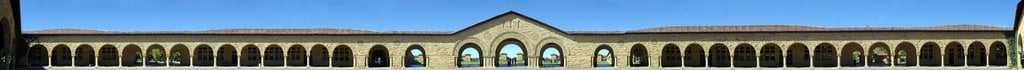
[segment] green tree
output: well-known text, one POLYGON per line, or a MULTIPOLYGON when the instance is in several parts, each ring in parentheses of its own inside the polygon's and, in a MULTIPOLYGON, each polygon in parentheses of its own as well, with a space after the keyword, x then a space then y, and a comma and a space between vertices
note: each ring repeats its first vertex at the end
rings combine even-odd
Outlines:
POLYGON ((165 53, 161 50, 157 49, 152 49, 151 51, 150 49, 150 54, 151 52, 150 57, 153 58, 149 60, 156 61, 161 61, 161 62, 165 60, 165 58, 164 54, 161 53, 165 53))

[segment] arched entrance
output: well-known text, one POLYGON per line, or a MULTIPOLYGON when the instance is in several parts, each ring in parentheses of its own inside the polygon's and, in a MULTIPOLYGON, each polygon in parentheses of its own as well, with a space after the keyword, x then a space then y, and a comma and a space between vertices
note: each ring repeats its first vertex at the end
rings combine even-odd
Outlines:
POLYGON ((63 44, 59 44, 61 45, 57 45, 52 51, 52 57, 51 62, 53 66, 68 66, 72 65, 72 56, 71 51, 69 47, 63 44))
POLYGON ((197 46, 195 50, 194 49, 194 54, 197 56, 193 58, 195 61, 195 66, 213 66, 214 64, 214 56, 213 49, 208 45, 203 44, 198 46, 197 46))
POLYGON ((219 56, 216 57, 217 61, 216 65, 221 66, 236 66, 238 63, 238 58, 236 50, 234 46, 225 44, 220 47, 219 46, 218 52, 217 50, 219 56))
POLYGON ((287 52, 287 56, 288 55, 286 59, 287 59, 287 65, 290 66, 306 66, 307 57, 306 54, 306 50, 304 46, 300 45, 294 45, 290 47, 289 48, 287 52))
POLYGON ((323 45, 319 45, 319 44, 313 46, 310 51, 309 62, 310 66, 319 67, 325 67, 330 65, 330 59, 328 55, 329 54, 327 48, 323 45))
POLYGON ((606 45, 601 45, 600 47, 599 45, 595 51, 594 56, 592 60, 594 67, 614 67, 614 56, 613 51, 610 46, 606 45))
POLYGON ((564 65, 564 58, 563 51, 559 45, 554 43, 547 43, 549 44, 545 44, 542 48, 542 51, 540 55, 542 57, 541 62, 541 67, 563 67, 564 65))
POLYGON ((48 64, 50 60, 45 60, 50 58, 47 57, 49 56, 47 50, 45 46, 41 45, 33 45, 28 51, 29 55, 28 56, 29 59, 28 59, 31 66, 44 66, 48 65, 48 64))
POLYGON ((265 49, 263 53, 264 53, 263 62, 263 66, 281 66, 285 65, 284 60, 285 59, 283 49, 278 45, 270 45, 265 49))
POLYGON ((945 59, 946 63, 945 66, 963 66, 964 64, 965 55, 964 54, 964 50, 961 44, 957 42, 952 42, 947 45, 946 44, 945 55, 946 53, 945 59))
POLYGON ((677 45, 673 44, 667 44, 669 45, 665 45, 662 50, 661 61, 661 66, 664 67, 678 67, 682 66, 682 55, 680 49, 677 45))
MULTIPOLYGON (((873 46, 872 44, 870 49, 871 50, 865 51, 869 53, 867 55, 869 59, 868 60, 868 64, 871 66, 889 66, 893 64, 891 63, 895 63, 892 56, 890 55, 893 55, 889 49, 888 45, 887 45, 884 43, 878 42, 880 43, 874 43, 873 46)), ((906 53, 901 54, 904 55, 906 55, 906 53)))
POLYGON ((711 46, 709 53, 710 55, 709 61, 709 66, 714 67, 729 67, 731 63, 730 60, 731 60, 730 57, 731 56, 729 50, 726 45, 722 44, 718 43, 720 44, 715 44, 711 46))
POLYGON ((987 57, 985 47, 981 42, 977 41, 973 42, 969 45, 967 50, 968 52, 967 57, 968 61, 968 65, 973 66, 985 66, 987 61, 986 62, 987 57))
POLYGON ((995 66, 1005 66, 1007 65, 1006 60, 1008 60, 1007 57, 1007 50, 1004 43, 998 41, 993 43, 992 44, 990 48, 991 49, 990 52, 989 57, 992 57, 988 59, 990 60, 990 65, 995 66))
POLYGON ((122 66, 142 66, 142 65, 144 61, 142 52, 140 47, 134 44, 130 44, 130 45, 125 46, 122 52, 121 56, 122 56, 121 60, 122 66))
POLYGON ((422 47, 418 45, 413 45, 408 48, 407 49, 405 52, 406 55, 404 56, 405 62, 404 60, 405 66, 406 67, 423 67, 427 66, 428 62, 427 64, 428 57, 427 59, 426 53, 422 47))
POLYGON ((79 45, 75 51, 75 64, 73 65, 78 66, 90 66, 95 65, 95 55, 93 50, 91 46, 87 45, 79 45))
POLYGON ((99 66, 118 66, 118 61, 119 63, 117 56, 118 58, 118 52, 116 47, 112 45, 104 45, 100 47, 99 62, 99 66))
POLYGON ((457 60, 458 64, 455 64, 459 67, 479 67, 483 66, 482 59, 480 59, 481 54, 479 50, 479 46, 473 43, 463 44, 459 51, 457 60))
POLYGON ((634 44, 630 51, 630 56, 629 58, 630 62, 630 66, 633 67, 647 67, 648 65, 648 58, 649 56, 647 55, 648 53, 643 45, 639 44, 636 44, 635 46, 634 44))
POLYGON ((495 54, 495 58, 497 59, 494 60, 496 67, 520 66, 527 66, 529 58, 525 56, 530 56, 524 52, 527 52, 526 48, 525 50, 526 45, 524 45, 521 41, 514 39, 507 39, 502 41, 497 45, 499 45, 495 54))
POLYGON ((353 66, 353 62, 352 51, 347 45, 339 45, 333 49, 332 60, 332 65, 335 67, 351 67, 353 66))
POLYGON ((924 44, 920 50, 921 50, 920 56, 919 57, 921 62, 920 62, 922 66, 941 66, 942 64, 942 58, 941 53, 942 49, 940 49, 936 43, 932 42, 928 42, 924 44))
POLYGON ((241 51, 241 59, 239 63, 240 66, 259 66, 260 62, 261 64, 262 57, 261 53, 262 53, 258 47, 254 45, 247 45, 243 47, 241 51))
POLYGON ((866 58, 863 56, 866 55, 861 47, 863 47, 857 43, 848 43, 843 46, 842 53, 840 59, 841 66, 848 67, 858 67, 863 66, 866 61, 866 58))
POLYGON ((375 45, 370 49, 368 53, 369 55, 366 62, 369 67, 389 67, 390 65, 389 59, 390 61, 388 50, 385 46, 379 45, 375 45))
POLYGON ((917 65, 918 55, 917 53, 914 45, 910 43, 906 42, 902 42, 897 45, 895 51, 896 49, 896 59, 895 61, 896 65, 901 66, 915 66, 917 65))
POLYGON ((734 52, 735 52, 733 60, 735 61, 731 62, 737 67, 756 67, 757 65, 757 59, 756 52, 753 46, 749 44, 745 43, 743 43, 736 46, 734 52))
POLYGON ((685 66, 690 67, 702 67, 706 66, 706 62, 705 58, 706 58, 704 51, 704 50, 701 45, 697 44, 691 44, 687 46, 685 50, 684 61, 685 66))
POLYGON ((836 52, 834 46, 828 43, 823 43, 816 46, 816 48, 814 50, 814 54, 813 59, 814 63, 813 63, 815 67, 835 67, 836 65, 836 52))
POLYGON ((808 67, 810 64, 810 57, 808 48, 804 44, 800 43, 796 43, 792 44, 786 52, 787 52, 786 57, 786 62, 785 62, 788 67, 808 67))
POLYGON ((189 66, 190 62, 191 55, 189 53, 189 48, 181 44, 177 44, 172 47, 171 52, 169 55, 170 62, 169 60, 170 65, 177 66, 189 66))
POLYGON ((760 65, 763 67, 782 67, 783 63, 782 62, 782 51, 780 47, 776 44, 770 43, 761 47, 761 55, 760 59, 761 63, 760 65))

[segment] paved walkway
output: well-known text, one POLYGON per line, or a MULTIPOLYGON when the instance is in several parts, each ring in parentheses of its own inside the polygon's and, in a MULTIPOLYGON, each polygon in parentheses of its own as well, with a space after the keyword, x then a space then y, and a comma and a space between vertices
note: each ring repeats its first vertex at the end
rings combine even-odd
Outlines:
MULTIPOLYGON (((193 67, 192 68, 186 67, 181 67, 177 66, 171 67, 167 67, 163 66, 159 67, 77 67, 64 66, 60 67, 30 67, 25 70, 354 70, 354 68, 348 67, 261 67, 193 67)), ((762 70, 914 70, 918 69, 923 70, 939 70, 943 69, 950 70, 1008 70, 1006 66, 994 66, 990 67, 978 66, 967 66, 945 67, 939 67, 894 67, 869 67, 866 69, 863 67, 817 67, 813 68, 805 67, 773 68, 760 68, 762 70)), ((670 67, 660 68, 638 67, 629 67, 630 70, 650 70, 654 69, 669 70, 755 70, 759 68, 741 68, 718 67, 711 67, 707 68, 703 67, 670 67)), ((538 70, 537 69, 525 67, 501 67, 493 68, 474 67, 470 68, 458 68, 458 70, 538 70)), ((552 67, 545 67, 538 69, 541 70, 572 70, 581 69, 604 70, 615 70, 615 68, 610 67, 588 68, 574 68, 552 67)), ((368 68, 368 70, 390 70, 390 68, 384 67, 378 67, 374 68, 368 68)), ((405 68, 405 70, 428 70, 427 68, 419 67, 413 68, 405 68)), ((437 69, 443 69, 442 67, 437 69)))

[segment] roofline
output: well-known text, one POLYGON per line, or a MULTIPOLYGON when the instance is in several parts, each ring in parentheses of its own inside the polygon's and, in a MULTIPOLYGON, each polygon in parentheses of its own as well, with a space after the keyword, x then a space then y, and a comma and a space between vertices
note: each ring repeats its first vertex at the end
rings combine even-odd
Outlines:
MULTIPOLYGON (((156 33, 152 34, 21 34, 28 36, 453 36, 455 33, 449 34, 192 34, 170 33, 156 33)), ((885 30, 866 30, 862 31, 758 31, 736 32, 636 32, 614 33, 570 33, 566 35, 620 35, 643 34, 705 34, 728 33, 828 33, 851 32, 1014 32, 1009 30, 901 30, 897 31, 885 30)))
POLYGON ((1024 12, 1024 1, 1018 1, 1018 4, 1017 5, 1015 14, 1016 14, 1014 17, 1015 22, 1014 20, 1014 25, 1012 31, 1017 32, 1019 32, 1019 30, 1021 23, 1023 17, 1024 18, 1021 13, 1022 13, 1023 10, 1024 12))
POLYGON ((534 22, 536 22, 541 25, 545 27, 547 27, 556 30, 556 32, 558 32, 564 34, 570 34, 562 30, 545 23, 530 17, 514 11, 510 10, 502 14, 494 16, 490 18, 480 22, 474 24, 470 26, 464 28, 453 33, 451 33, 451 35, 458 34, 466 31, 470 29, 471 28, 476 27, 485 23, 496 19, 501 17, 502 16, 513 15, 522 16, 522 17, 534 22))

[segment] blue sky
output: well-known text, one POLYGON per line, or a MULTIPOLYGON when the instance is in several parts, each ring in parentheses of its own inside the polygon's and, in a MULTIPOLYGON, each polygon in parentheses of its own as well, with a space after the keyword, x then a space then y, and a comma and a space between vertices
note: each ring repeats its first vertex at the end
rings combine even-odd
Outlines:
POLYGON ((974 24, 998 26, 1010 28, 1012 24, 1016 0, 449 0, 443 1, 421 0, 241 0, 23 0, 21 5, 23 30, 35 30, 61 28, 81 28, 125 31, 176 30, 202 30, 236 28, 348 28, 385 31, 408 30, 455 31, 507 11, 514 10, 564 30, 630 30, 666 26, 705 25, 732 25, 775 24, 805 25, 831 27, 896 26, 930 26, 960 24, 974 24))

